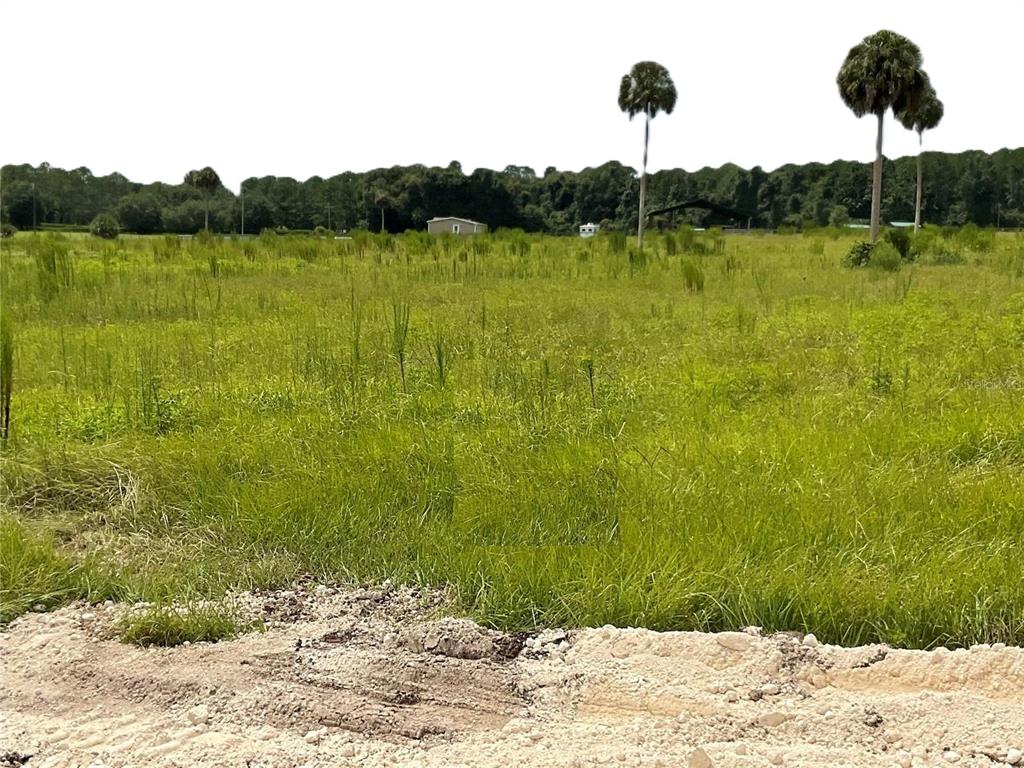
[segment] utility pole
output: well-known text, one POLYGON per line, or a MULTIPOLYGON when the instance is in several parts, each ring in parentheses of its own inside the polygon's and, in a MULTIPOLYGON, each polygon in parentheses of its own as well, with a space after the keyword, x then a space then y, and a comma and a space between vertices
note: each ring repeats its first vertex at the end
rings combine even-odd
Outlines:
POLYGON ((241 236, 244 236, 245 213, 244 202, 244 185, 240 185, 241 216, 241 236))
POLYGON ((37 227, 36 218, 36 185, 34 180, 31 185, 32 191, 32 200, 33 204, 32 213, 32 228, 35 232, 37 227))
POLYGON ((327 204, 327 215, 328 227, 327 225, 328 230, 331 230, 331 204, 329 201, 327 204))

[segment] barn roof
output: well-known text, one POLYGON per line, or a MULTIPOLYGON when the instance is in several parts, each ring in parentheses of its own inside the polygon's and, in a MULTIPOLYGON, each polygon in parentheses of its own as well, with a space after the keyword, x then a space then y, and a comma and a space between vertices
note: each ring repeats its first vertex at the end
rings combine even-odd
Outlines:
POLYGON ((483 223, 465 218, 453 216, 447 216, 443 217, 438 217, 428 220, 427 224, 442 221, 458 221, 476 225, 483 225, 483 223))

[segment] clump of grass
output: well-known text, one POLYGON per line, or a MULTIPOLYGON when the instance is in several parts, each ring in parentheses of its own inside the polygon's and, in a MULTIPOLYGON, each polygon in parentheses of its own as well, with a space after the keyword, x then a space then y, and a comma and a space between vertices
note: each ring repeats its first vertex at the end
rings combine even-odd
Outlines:
POLYGON ((124 466, 101 457, 83 454, 74 456, 62 455, 43 455, 30 462, 19 462, 9 458, 0 461, 0 490, 3 507, 28 517, 37 517, 69 514, 78 515, 93 512, 106 513, 135 511, 139 500, 139 482, 135 474, 124 466))
POLYGON ((450 353, 443 334, 444 333, 438 332, 434 339, 433 348, 436 367, 437 379, 439 387, 444 388, 449 374, 450 364, 450 353))
POLYGON ((395 301, 392 305, 392 350, 398 364, 403 392, 407 391, 406 368, 406 351, 409 328, 410 308, 407 302, 395 301))
POLYGON ((79 591, 71 574, 71 562, 59 553, 51 538, 32 534, 12 516, 0 514, 0 627, 39 604, 48 609, 74 598, 79 591))
POLYGON ((6 311, 0 311, 0 437, 5 445, 9 436, 13 382, 13 363, 14 341, 10 317, 6 311))
POLYGON ((170 604, 158 604, 147 608, 141 612, 127 613, 115 626, 115 631, 121 642, 145 647, 154 646, 172 647, 188 642, 215 642, 231 639, 245 632, 261 628, 262 624, 242 621, 237 610, 227 603, 190 602, 184 605, 170 604))
POLYGON ((74 264, 70 257, 67 244, 56 238, 32 239, 28 248, 35 260, 38 288, 41 299, 48 303, 62 291, 71 287, 74 282, 74 264))
POLYGON ((627 238, 624 232, 618 231, 609 231, 606 236, 609 254, 621 254, 626 252, 627 246, 627 238))
POLYGON ((705 278, 704 273, 699 264, 695 261, 691 259, 685 259, 682 263, 683 280, 687 291, 691 293, 698 293, 703 292, 704 288, 705 278))

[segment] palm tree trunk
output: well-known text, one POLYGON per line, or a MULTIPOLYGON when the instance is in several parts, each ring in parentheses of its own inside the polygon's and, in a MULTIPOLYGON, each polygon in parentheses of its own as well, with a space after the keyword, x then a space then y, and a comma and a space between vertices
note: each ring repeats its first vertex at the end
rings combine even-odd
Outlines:
POLYGON ((923 134, 919 131, 919 152, 917 158, 917 182, 915 208, 914 233, 918 232, 921 224, 922 190, 922 167, 921 150, 923 142, 923 134))
POLYGON ((872 204, 871 203, 870 237, 872 244, 878 240, 880 225, 880 212, 882 181, 882 152, 884 111, 877 114, 878 119, 876 145, 876 156, 873 169, 872 204))
POLYGON ((645 135, 642 173, 640 183, 639 210, 638 233, 638 249, 642 250, 643 242, 645 211, 646 168, 648 155, 649 132, 650 120, 650 110, 645 111, 645 135))

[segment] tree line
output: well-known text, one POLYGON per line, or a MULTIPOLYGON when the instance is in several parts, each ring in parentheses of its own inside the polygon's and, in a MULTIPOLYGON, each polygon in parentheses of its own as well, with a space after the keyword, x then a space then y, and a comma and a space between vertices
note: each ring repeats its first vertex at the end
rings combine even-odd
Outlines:
MULTIPOLYGON (((266 229, 311 230, 317 227, 397 232, 424 228, 427 219, 450 214, 485 222, 493 229, 505 227, 556 234, 575 234, 580 223, 593 222, 614 230, 637 230, 640 178, 634 169, 614 161, 576 172, 548 168, 541 174, 526 166, 509 166, 499 171, 480 168, 467 175, 456 161, 445 167, 403 166, 303 180, 271 176, 245 179, 239 196, 218 182, 208 187, 194 182, 210 178, 193 176, 179 184, 133 182, 119 173, 96 177, 87 167, 66 170, 50 166, 7 165, 0 168, 0 217, 20 229, 55 225, 86 226, 101 212, 115 215, 123 231, 141 233, 196 233, 208 219, 210 229, 228 234, 243 231, 254 234, 266 229)), ((753 226, 770 228, 836 224, 869 219, 871 211, 872 164, 837 160, 828 164, 786 165, 769 172, 757 167, 747 170, 732 164, 690 172, 677 169, 648 174, 646 185, 647 211, 695 200, 705 200, 748 217, 753 226)), ((922 153, 921 162, 927 182, 923 192, 922 217, 925 224, 1024 227, 1024 147, 993 152, 922 153)), ((914 221, 918 160, 907 157, 883 161, 886 183, 880 201, 883 221, 914 221)), ((697 207, 654 218, 647 224, 709 226, 731 223, 721 214, 697 207)))

